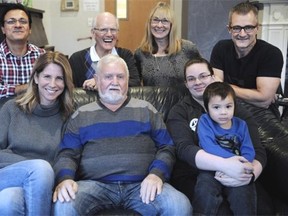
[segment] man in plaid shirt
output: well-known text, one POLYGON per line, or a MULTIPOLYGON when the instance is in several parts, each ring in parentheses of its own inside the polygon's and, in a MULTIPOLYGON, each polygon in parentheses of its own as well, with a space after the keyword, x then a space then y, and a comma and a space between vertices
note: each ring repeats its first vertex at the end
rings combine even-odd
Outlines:
POLYGON ((23 5, 19 4, 7 4, 0 18, 1 25, 1 29, 5 37, 5 38, 0 45, 0 99, 10 97, 14 95, 18 94, 26 90, 32 69, 34 63, 39 56, 45 52, 45 50, 41 49, 36 46, 32 44, 28 43, 28 38, 31 33, 31 25, 32 21, 30 13, 26 9, 23 5))

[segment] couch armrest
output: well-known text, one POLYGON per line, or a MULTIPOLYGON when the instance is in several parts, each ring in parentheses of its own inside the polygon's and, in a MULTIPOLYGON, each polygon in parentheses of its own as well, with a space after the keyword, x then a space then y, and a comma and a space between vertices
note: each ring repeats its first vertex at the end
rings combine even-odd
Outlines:
POLYGON ((273 111, 266 109, 256 107, 249 104, 243 103, 243 104, 253 115, 258 124, 258 129, 260 136, 261 142, 265 148, 267 155, 267 164, 262 173, 259 180, 261 181, 265 188, 268 192, 277 196, 285 199, 286 202, 288 202, 288 186, 287 188, 288 177, 288 130, 273 113, 273 111))
POLYGON ((286 136, 284 137, 274 138, 270 144, 265 146, 267 154, 267 164, 263 172, 261 177, 261 181, 267 191, 271 194, 277 197, 284 199, 287 204, 288 202, 288 189, 287 185, 288 179, 288 137, 286 136))

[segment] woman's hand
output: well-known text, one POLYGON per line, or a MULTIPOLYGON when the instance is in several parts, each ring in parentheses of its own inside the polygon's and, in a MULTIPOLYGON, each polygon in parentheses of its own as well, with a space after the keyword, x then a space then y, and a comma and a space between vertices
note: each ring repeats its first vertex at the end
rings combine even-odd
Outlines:
POLYGON ((252 174, 248 174, 247 177, 243 177, 242 180, 233 178, 221 172, 217 171, 215 174, 215 179, 219 181, 222 185, 230 187, 237 187, 249 184, 252 177, 252 174))
POLYGON ((251 176, 251 174, 254 170, 252 163, 251 163, 243 157, 241 156, 234 156, 232 157, 223 159, 225 160, 223 164, 222 162, 221 170, 218 171, 220 171, 226 175, 239 181, 244 181, 250 178, 251 176))

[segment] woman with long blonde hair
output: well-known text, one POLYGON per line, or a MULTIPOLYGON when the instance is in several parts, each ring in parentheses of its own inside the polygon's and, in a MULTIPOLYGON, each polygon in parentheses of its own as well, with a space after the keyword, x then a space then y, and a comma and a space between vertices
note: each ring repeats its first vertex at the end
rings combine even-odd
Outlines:
POLYGON ((182 85, 185 89, 184 82, 184 66, 187 61, 200 55, 195 45, 190 41, 177 38, 176 33, 176 23, 174 13, 169 4, 160 1, 152 10, 146 23, 145 34, 139 47, 135 52, 135 58, 138 69, 140 73, 140 77, 144 86, 177 86, 182 85))
POLYGON ((72 95, 73 89, 72 74, 70 65, 66 56, 58 52, 47 52, 39 57, 34 66, 26 92, 14 99, 7 101, 0 110, 0 118, 1 120, 0 129, 0 212, 4 215, 50 215, 52 191, 54 184, 54 173, 52 167, 53 161, 56 154, 56 150, 61 139, 62 128, 65 122, 73 110, 72 95))

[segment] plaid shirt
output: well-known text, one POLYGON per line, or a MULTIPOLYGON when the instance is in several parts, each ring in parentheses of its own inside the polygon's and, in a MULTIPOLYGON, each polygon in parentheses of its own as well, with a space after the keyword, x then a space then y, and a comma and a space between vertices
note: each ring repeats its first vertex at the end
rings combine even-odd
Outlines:
POLYGON ((15 87, 18 85, 25 84, 29 82, 30 75, 32 71, 33 65, 36 60, 39 56, 45 52, 45 50, 38 47, 32 44, 27 44, 27 52, 24 56, 18 57, 13 55, 9 49, 5 39, 0 45, 0 99, 6 97, 13 96, 15 93, 15 87))

